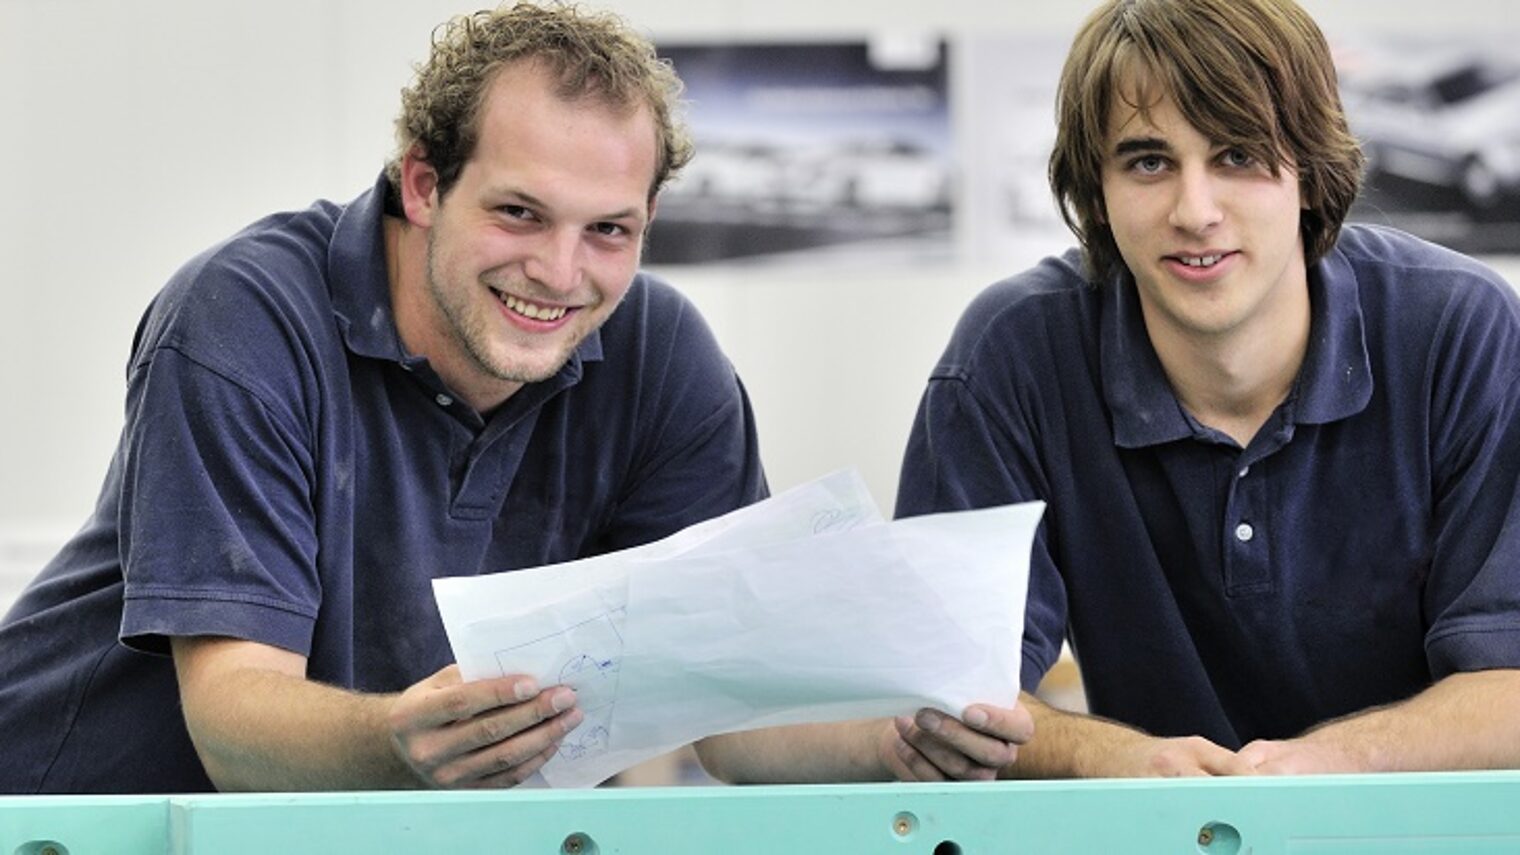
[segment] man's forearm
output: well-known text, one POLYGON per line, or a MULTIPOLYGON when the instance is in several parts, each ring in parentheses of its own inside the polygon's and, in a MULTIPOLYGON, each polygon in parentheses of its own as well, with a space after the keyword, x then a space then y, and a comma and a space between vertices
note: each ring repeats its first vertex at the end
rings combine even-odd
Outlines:
POLYGON ((213 783, 221 790, 264 791, 363 789, 414 787, 421 783, 394 748, 387 719, 395 696, 363 695, 308 681, 303 656, 273 647, 234 639, 201 637, 172 639, 183 715, 200 759, 213 783))
POLYGON ((272 671, 245 669, 214 676, 215 686, 203 686, 195 711, 186 710, 197 750, 213 782, 223 791, 285 791, 413 788, 422 783, 396 754, 385 724, 391 697, 361 695, 272 671))
POLYGON ((1169 777, 1199 775, 1232 775, 1251 774, 1250 766, 1233 752, 1199 736, 1171 738, 1156 737, 1108 719, 1057 710, 1025 692, 1020 701, 1034 715, 1034 737, 1019 750, 1018 759, 1003 770, 1005 776, 1028 778, 1095 777, 1169 777))
POLYGON ((1117 766, 1116 759, 1127 754, 1139 743, 1149 738, 1145 734, 1115 722, 1053 708, 1028 692, 1021 694, 1020 703, 1030 711, 1035 723, 1034 737, 1020 749, 1018 759, 1003 771, 1005 776, 1020 778, 1124 777, 1117 766))
POLYGON ((1299 743, 1311 752, 1308 767, 1273 771, 1335 772, 1420 771, 1498 768, 1520 768, 1520 669, 1499 669, 1450 675, 1407 701, 1363 712, 1316 727, 1288 744, 1299 743))
POLYGON ((879 742, 893 725, 884 718, 824 724, 798 725, 716 735, 701 740, 695 747, 705 769, 717 779, 736 784, 779 783, 813 783, 887 780, 891 775, 879 755, 879 742))

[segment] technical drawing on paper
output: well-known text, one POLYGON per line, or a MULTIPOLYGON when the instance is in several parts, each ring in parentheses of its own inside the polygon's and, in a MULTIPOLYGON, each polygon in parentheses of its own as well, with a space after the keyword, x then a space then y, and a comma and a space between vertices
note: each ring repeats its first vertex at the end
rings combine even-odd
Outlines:
POLYGON ((531 673, 545 685, 566 685, 576 692, 578 706, 585 716, 582 724, 566 736, 558 753, 567 760, 598 754, 607 747, 612 715, 615 710, 623 642, 620 628, 625 616, 624 608, 617 608, 596 615, 560 630, 511 647, 497 650, 496 657, 503 674, 531 673))

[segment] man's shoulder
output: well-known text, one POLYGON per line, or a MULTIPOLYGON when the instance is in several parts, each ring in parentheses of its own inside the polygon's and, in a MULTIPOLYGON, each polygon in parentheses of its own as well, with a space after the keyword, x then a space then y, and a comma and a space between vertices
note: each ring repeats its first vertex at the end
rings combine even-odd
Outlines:
POLYGON ((1471 400, 1496 401, 1513 385, 1520 359, 1520 298, 1497 272, 1468 256, 1393 229, 1370 226, 1350 226, 1344 230, 1326 270, 1351 272, 1360 309, 1373 376, 1384 389, 1435 389, 1472 395, 1471 400))
POLYGON ((329 360, 341 342, 334 318, 332 297, 328 285, 328 249, 343 207, 321 201, 305 210, 269 215, 197 255, 181 267, 155 297, 141 319, 133 344, 132 368, 149 364, 165 347, 213 371, 258 387, 275 374, 311 373, 313 360, 329 360))
POLYGON ((275 213, 257 220, 226 239, 201 252, 181 267, 171 279, 166 289, 230 287, 253 287, 274 292, 306 289, 311 277, 325 278, 329 247, 344 207, 327 201, 319 201, 304 210, 275 213))
POLYGON ((639 270, 631 282, 620 307, 632 304, 636 308, 636 312, 661 317, 671 316, 678 317, 685 312, 694 310, 694 305, 688 297, 667 280, 658 275, 645 270, 639 270))
POLYGON ((1423 283, 1442 288, 1457 286, 1485 288, 1505 285, 1503 279, 1491 268, 1472 257, 1438 244, 1390 227, 1365 224, 1352 224, 1344 227, 1334 249, 1355 270, 1359 282, 1377 283, 1400 286, 1410 283, 1423 283))
POLYGON ((1082 341, 1097 334, 1100 289, 1084 273, 1080 252, 1074 249, 1059 256, 1047 257, 1029 269, 984 288, 969 304, 958 321, 942 365, 954 364, 963 368, 988 357, 1003 363, 1011 352, 1074 348, 1082 341))
POLYGON ((304 210, 268 215, 193 257, 176 271, 155 300, 151 314, 177 317, 184 314, 239 314, 259 306, 310 309, 331 304, 326 289, 320 286, 326 281, 329 245, 343 208, 324 200, 304 210))
POLYGON ((692 300, 663 278, 645 271, 636 274, 617 309, 604 324, 600 331, 606 359, 675 360, 718 352, 717 343, 700 311, 692 300))
POLYGON ((1450 324, 1454 318, 1465 315, 1512 317, 1520 323, 1520 303, 1512 286, 1493 269, 1470 256, 1392 228, 1369 225, 1349 225, 1344 228, 1333 253, 1342 259, 1355 278, 1363 309, 1372 323, 1421 324, 1450 324))

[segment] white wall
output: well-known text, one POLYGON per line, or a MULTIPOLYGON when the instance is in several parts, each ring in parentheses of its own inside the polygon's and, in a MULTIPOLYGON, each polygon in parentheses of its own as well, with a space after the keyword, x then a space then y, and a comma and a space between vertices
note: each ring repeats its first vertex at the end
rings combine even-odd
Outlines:
MULTIPOLYGON (((388 152, 397 92, 425 53, 433 24, 487 0, 265 0, 259 3, 170 0, 0 0, 0 353, 0 535, 23 545, 0 549, 0 611, 11 600, 8 575, 29 575, 35 555, 82 520, 91 505, 120 427, 125 359, 136 320, 165 278, 189 256, 265 212, 305 205, 315 197, 349 199, 369 184, 388 152)), ((961 308, 976 290, 1009 270, 966 264, 946 268, 715 269, 663 271, 693 297, 713 324, 753 394, 771 483, 778 490, 847 464, 860 468, 885 509, 892 505, 899 456, 923 382, 961 308)), ((826 3, 810 0, 623 0, 610 7, 657 37, 855 36, 930 28, 951 34, 1040 32, 1066 40, 1089 4, 1040 0, 826 3)), ((1448 2, 1311 0, 1305 3, 1331 33, 1376 10, 1378 26, 1427 32, 1507 19, 1507 0, 1452 0, 1448 2)), ((1497 260, 1511 280, 1520 282, 1520 262, 1497 260)))

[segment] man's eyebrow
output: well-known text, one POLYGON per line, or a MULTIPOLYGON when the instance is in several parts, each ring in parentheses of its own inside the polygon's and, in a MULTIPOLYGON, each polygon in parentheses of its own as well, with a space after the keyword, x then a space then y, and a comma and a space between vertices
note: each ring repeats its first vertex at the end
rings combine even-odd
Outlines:
MULTIPOLYGON (((546 211, 550 208, 546 203, 526 191, 512 187, 507 187, 495 192, 498 197, 526 204, 528 206, 546 211)), ((616 221, 630 218, 643 219, 643 210, 638 208, 627 208, 597 218, 597 221, 616 221)))
POLYGON ((547 207, 543 201, 529 193, 513 186, 487 186, 483 193, 484 197, 489 200, 491 205, 498 206, 513 204, 542 209, 547 207))
POLYGON ((1127 138, 1119 141, 1114 147, 1114 155, 1120 157, 1137 153, 1166 153, 1170 151, 1170 145, 1163 139, 1152 137, 1143 137, 1139 138, 1127 138))

